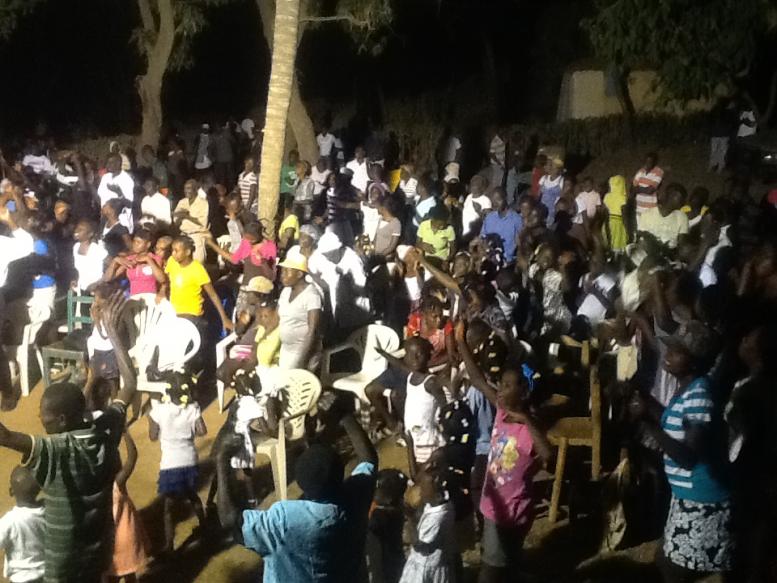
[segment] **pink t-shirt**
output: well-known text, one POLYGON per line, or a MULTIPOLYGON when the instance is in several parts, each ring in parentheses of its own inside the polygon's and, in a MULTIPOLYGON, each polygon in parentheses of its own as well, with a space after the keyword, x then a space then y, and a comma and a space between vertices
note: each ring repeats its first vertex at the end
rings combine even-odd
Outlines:
MULTIPOLYGON (((135 266, 127 270, 126 275, 130 285, 130 297, 142 293, 157 293, 159 284, 154 276, 152 268, 148 265, 144 263, 139 263, 135 266)), ((162 262, 161 258, 153 254, 148 254, 156 263, 161 266, 162 262)), ((138 255, 130 255, 127 259, 131 261, 135 259, 138 255)))
POLYGON ((487 470, 481 498, 480 510, 484 517, 501 526, 512 527, 526 527, 527 533, 531 526, 534 516, 534 502, 531 494, 533 478, 539 467, 535 459, 533 439, 527 426, 505 421, 505 410, 497 409, 492 435, 487 470))
POLYGON ((259 265, 265 262, 269 262, 272 266, 277 256, 277 245, 272 241, 266 239, 256 245, 252 245, 247 239, 243 238, 238 247, 232 254, 232 262, 238 263, 250 257, 251 261, 255 265, 259 265))

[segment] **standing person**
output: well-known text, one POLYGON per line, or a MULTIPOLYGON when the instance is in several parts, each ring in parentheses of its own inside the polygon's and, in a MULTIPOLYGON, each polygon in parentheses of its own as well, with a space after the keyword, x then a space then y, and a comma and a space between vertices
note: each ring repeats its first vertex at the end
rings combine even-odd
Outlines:
POLYGON ((105 264, 108 254, 105 248, 96 242, 96 225, 88 220, 84 219, 79 221, 74 232, 75 243, 73 247, 74 264, 77 278, 70 286, 85 292, 101 281, 103 276, 105 264))
POLYGON ((320 157, 315 166, 312 167, 311 172, 311 177, 314 183, 314 196, 318 196, 327 189, 330 175, 332 172, 329 167, 329 158, 320 157))
POLYGON ((489 146, 490 183, 496 187, 503 186, 506 170, 506 149, 507 145, 500 135, 501 132, 497 129, 493 133, 489 146))
POLYGON ((658 166, 658 155, 652 151, 646 157, 645 164, 636 174, 633 179, 632 184, 635 200, 636 218, 639 219, 640 215, 652 208, 655 208, 658 204, 657 192, 663 180, 664 171, 658 166))
POLYGON ((390 195, 383 199, 378 208, 380 217, 373 243, 373 254, 379 256, 389 259, 393 258, 401 237, 401 232, 402 226, 399 217, 402 208, 402 204, 394 195, 390 195))
POLYGON ((294 204, 298 206, 302 209, 302 217, 305 222, 310 221, 312 214, 312 209, 314 200, 316 184, 311 177, 311 165, 306 161, 301 161, 296 164, 295 170, 297 178, 297 182, 293 192, 293 196, 294 204))
POLYGON ((167 160, 167 170, 171 200, 176 201, 180 200, 184 195, 184 184, 189 174, 189 170, 183 142, 180 138, 173 138, 170 143, 167 160))
POLYGON ((40 487, 27 467, 17 466, 11 471, 10 484, 10 492, 15 501, 15 506, 0 519, 0 547, 5 555, 3 574, 11 583, 25 583, 42 581, 44 575, 45 521, 43 504, 37 499, 40 492, 40 487))
POLYGON ((576 213, 573 222, 576 224, 584 225, 588 220, 593 219, 602 203, 601 197, 594 187, 594 183, 592 177, 588 176, 583 179, 581 188, 575 199, 576 207, 576 213))
POLYGON ((480 510, 484 518, 482 541, 482 561, 479 583, 488 583, 512 580, 507 573, 515 574, 520 562, 520 554, 524 540, 532 526, 535 512, 532 490, 533 480, 538 470, 552 458, 552 448, 545 435, 539 428, 529 407, 528 383, 520 368, 507 368, 503 369, 497 390, 489 383, 478 366, 466 341, 466 326, 461 321, 454 332, 473 387, 481 392, 496 409, 486 473, 481 495, 480 510))
POLYGON ((366 574, 364 551, 370 505, 373 498, 378 460, 377 452, 358 422, 349 414, 339 421, 349 437, 356 455, 357 464, 349 477, 343 481, 344 466, 334 449, 324 444, 314 444, 301 454, 295 465, 295 476, 303 494, 301 499, 275 502, 268 510, 240 510, 232 498, 234 489, 229 482, 231 450, 224 447, 217 455, 217 471, 218 481, 217 502, 221 525, 234 525, 239 542, 264 557, 264 583, 316 581, 322 583, 339 583, 350 580, 361 581, 366 574))
POLYGON ((255 161, 253 156, 247 156, 244 161, 244 171, 239 175, 237 183, 237 189, 242 200, 243 207, 251 212, 255 212, 253 209, 258 200, 258 176, 255 169, 255 161))
POLYGON ((329 131, 331 129, 327 126, 323 126, 321 132, 315 137, 319 148, 319 153, 320 159, 332 160, 335 149, 335 144, 336 138, 334 134, 329 131))
POLYGON ((125 425, 127 405, 133 401, 136 389, 136 378, 129 356, 117 327, 125 302, 119 293, 112 297, 105 310, 105 328, 113 345, 123 383, 117 397, 96 420, 87 420, 85 399, 81 387, 71 383, 54 383, 45 390, 40 402, 40 418, 47 436, 35 436, 10 430, 0 423, 0 446, 19 452, 45 495, 45 581, 60 582, 98 583, 110 563, 113 522, 111 518, 113 485, 119 466, 118 443, 125 425))
POLYGON ((517 212, 507 206, 506 194, 503 188, 499 187, 494 189, 491 197, 495 209, 486 215, 481 229, 480 236, 497 235, 501 241, 503 246, 505 264, 511 264, 515 262, 519 234, 523 226, 523 220, 517 212))
POLYGON ((235 152, 237 144, 229 123, 226 123, 219 131, 214 140, 215 159, 214 168, 214 179, 217 184, 221 184, 226 187, 228 191, 233 188, 236 173, 235 168, 235 152))
POLYGON ((198 470, 197 465, 198 458, 194 440, 207 434, 207 429, 198 404, 194 399, 192 392, 195 380, 182 373, 176 373, 170 378, 171 382, 160 403, 153 402, 149 417, 149 441, 160 441, 161 453, 160 469, 158 483, 158 492, 164 499, 164 542, 163 553, 168 554, 173 551, 175 531, 172 512, 174 503, 186 499, 191 505, 198 519, 200 527, 204 526, 205 518, 202 503, 197 493, 198 470))
POLYGON ((559 158, 555 158, 548 164, 547 173, 540 178, 539 183, 539 201, 547 210, 547 225, 551 228, 555 220, 556 205, 564 190, 565 181, 563 172, 564 168, 564 162, 559 158))
POLYGON ((609 180, 609 190, 603 200, 603 205, 605 210, 606 216, 604 223, 604 234, 607 242, 612 250, 617 252, 624 250, 629 241, 629 236, 624 221, 624 213, 626 212, 628 199, 627 196, 625 179, 622 175, 612 176, 609 180))
POLYGON ((705 376, 716 355, 716 337, 708 328, 698 321, 690 321, 677 334, 662 339, 668 348, 662 366, 677 379, 677 390, 664 410, 656 401, 646 401, 636 393, 629 405, 630 414, 641 423, 648 436, 653 438, 664 452, 664 469, 673 494, 664 530, 663 555, 659 564, 666 583, 695 580, 703 573, 730 571, 732 566, 734 543, 732 531, 732 510, 727 479, 727 467, 721 424, 716 423, 716 409, 712 399, 709 380, 705 376))
POLYGON ((230 331, 234 328, 231 321, 226 315, 208 274, 200 262, 193 258, 194 244, 190 238, 185 236, 180 236, 174 239, 172 246, 172 255, 166 264, 165 271, 169 278, 170 301, 178 316, 192 320, 199 328, 201 335, 206 328, 206 324, 204 320, 204 304, 203 293, 207 295, 217 312, 225 329, 230 331))
POLYGON ((141 218, 140 222, 144 223, 150 220, 152 224, 156 222, 160 226, 167 226, 171 224, 172 220, 170 199, 159 191, 160 183, 156 176, 151 176, 143 183, 144 196, 141 202, 141 218))
POLYGON ((366 153, 363 146, 357 146, 355 150, 354 158, 346 164, 346 169, 350 170, 352 174, 351 185, 362 194, 366 194, 367 190, 367 185, 370 180, 368 170, 370 162, 366 157, 366 153))
POLYGON ((734 131, 734 117, 736 114, 733 103, 728 100, 720 100, 713 110, 712 115, 713 121, 710 142, 710 152, 708 166, 708 172, 715 171, 720 174, 725 170, 727 162, 727 157, 729 146, 729 142, 734 131))
POLYGON ((162 265, 162 259, 151 252, 152 242, 152 236, 150 232, 144 229, 139 229, 134 234, 132 239, 131 254, 121 257, 115 257, 106 270, 103 280, 109 282, 117 279, 124 275, 129 283, 129 296, 151 293, 157 294, 161 286, 166 283, 166 277, 162 265))
POLYGON ((306 281, 305 277, 308 272, 307 261, 303 254, 290 252, 284 261, 280 263, 280 279, 283 286, 278 302, 278 312, 280 319, 281 343, 279 366, 284 369, 307 368, 320 348, 320 328, 322 301, 316 286, 306 281))
POLYGON ((286 164, 282 165, 280 179, 281 183, 280 190, 281 195, 285 197, 293 194, 295 188, 297 184, 296 166, 300 159, 299 153, 295 150, 291 150, 288 155, 286 164))
POLYGON ((127 251, 131 245, 131 239, 129 231, 120 221, 122 210, 124 203, 121 199, 110 199, 102 208, 102 214, 104 221, 104 225, 101 240, 103 246, 110 257, 114 257, 127 251))
POLYGON ((184 186, 185 197, 178 203, 173 214, 174 221, 182 233, 190 238, 195 247, 194 258, 201 263, 205 261, 206 251, 206 240, 209 236, 208 225, 208 219, 210 207, 207 198, 200 195, 198 182, 194 180, 187 180, 184 186))
POLYGON ((642 213, 638 218, 637 226, 639 232, 646 232, 653 236, 661 243, 672 249, 677 247, 679 237, 688 233, 689 229, 689 223, 688 216, 680 210, 685 202, 685 189, 679 185, 669 185, 657 206, 642 213))
POLYGON ((413 219, 413 224, 417 229, 423 221, 427 219, 431 209, 437 205, 437 201, 432 190, 431 181, 423 177, 417 184, 416 189, 415 212, 413 219))
POLYGON ((97 191, 101 207, 104 207, 107 202, 117 198, 125 202, 119 216, 119 222, 131 233, 134 226, 132 208, 135 184, 131 176, 127 171, 122 169, 122 157, 117 154, 112 154, 108 159, 106 165, 107 172, 102 176, 97 191))
POLYGON ((213 139, 211 133, 211 127, 207 122, 201 125, 201 130, 195 140, 194 147, 195 154, 194 165, 197 177, 201 179, 208 175, 212 168, 215 155, 215 147, 213 143, 213 139))
POLYGON ((474 228, 479 227, 482 219, 488 211, 492 209, 492 201, 486 193, 488 183, 486 179, 479 175, 474 175, 470 181, 470 194, 465 198, 461 215, 462 221, 462 238, 466 240, 470 238, 470 234, 474 232, 474 228))

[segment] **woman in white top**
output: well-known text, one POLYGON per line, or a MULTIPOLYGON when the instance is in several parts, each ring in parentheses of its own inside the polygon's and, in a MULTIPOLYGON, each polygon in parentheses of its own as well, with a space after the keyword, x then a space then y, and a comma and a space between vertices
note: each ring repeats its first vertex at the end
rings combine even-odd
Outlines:
POLYGON ((284 261, 279 264, 281 282, 284 287, 278 301, 278 312, 280 320, 280 333, 281 345, 279 359, 279 367, 283 369, 307 368, 320 347, 319 331, 322 303, 321 297, 316 287, 304 280, 308 271, 307 260, 303 255, 289 251, 284 261))
POLYGON ((103 276, 105 265, 105 261, 108 256, 107 252, 102 246, 95 242, 96 229, 94 224, 85 219, 78 222, 73 236, 77 241, 73 247, 74 264, 78 277, 75 283, 78 289, 85 291, 100 282, 103 276))

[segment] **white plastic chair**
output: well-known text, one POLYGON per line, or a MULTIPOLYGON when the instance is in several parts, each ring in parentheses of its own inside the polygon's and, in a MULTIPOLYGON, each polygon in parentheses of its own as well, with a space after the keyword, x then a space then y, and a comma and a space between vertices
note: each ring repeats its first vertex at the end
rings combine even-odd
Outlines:
MULTIPOLYGON (((237 333, 232 332, 217 343, 215 348, 216 352, 216 370, 220 367, 226 359, 229 348, 237 341, 237 333)), ((217 389, 218 395, 219 411, 223 413, 224 407, 224 398, 225 386, 222 380, 217 380, 217 389)))
POLYGON ((288 496, 287 481, 286 440, 292 441, 301 439, 304 435, 305 427, 305 417, 314 411, 321 393, 321 384, 315 374, 303 369, 293 369, 286 371, 277 371, 277 383, 276 388, 282 391, 283 410, 279 425, 277 438, 266 438, 257 445, 255 454, 267 456, 270 460, 277 500, 286 500, 288 496))
POLYGON ((335 389, 352 393, 356 398, 357 410, 361 403, 369 404, 365 392, 366 386, 387 369, 388 363, 375 349, 379 346, 388 353, 396 351, 399 347, 399 338, 395 331, 387 326, 372 324, 353 333, 346 342, 324 351, 322 359, 322 383, 335 389), (359 354, 361 361, 361 368, 358 373, 330 373, 330 361, 332 355, 349 349, 355 350, 359 354))

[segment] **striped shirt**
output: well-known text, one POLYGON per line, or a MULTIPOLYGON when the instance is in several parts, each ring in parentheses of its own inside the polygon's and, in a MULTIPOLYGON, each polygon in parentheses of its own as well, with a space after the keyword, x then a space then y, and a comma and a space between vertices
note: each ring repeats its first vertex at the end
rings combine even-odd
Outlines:
POLYGON ((113 483, 120 464, 118 445, 125 422, 126 406, 115 400, 93 424, 83 429, 45 436, 33 436, 33 449, 26 463, 43 490, 45 502, 45 582, 50 583, 85 581, 97 581, 110 562, 113 543, 113 483))
POLYGON ((660 185, 663 179, 663 171, 659 166, 655 166, 649 170, 640 169, 635 176, 633 180, 633 186, 637 189, 636 200, 636 213, 638 215, 645 211, 657 206, 657 197, 656 192, 660 185), (651 189, 650 192, 645 192, 644 189, 651 189))
POLYGON ((249 200, 252 187, 258 184, 258 178, 255 172, 244 172, 239 175, 238 182, 238 189, 243 202, 244 207, 248 209, 249 200))
MULTIPOLYGON (((661 424, 663 429, 669 437, 681 442, 685 440, 686 432, 690 425, 709 425, 713 423, 714 405, 710 396, 709 381, 705 376, 695 380, 683 391, 672 398, 662 415, 661 424)), ((728 491, 718 480, 719 473, 714 474, 709 463, 697 462, 692 469, 683 468, 665 453, 664 458, 665 472, 673 494, 676 498, 703 503, 711 503, 723 501, 728 498, 728 491)))

